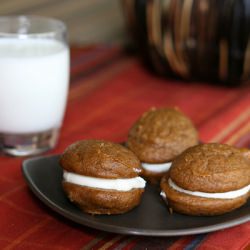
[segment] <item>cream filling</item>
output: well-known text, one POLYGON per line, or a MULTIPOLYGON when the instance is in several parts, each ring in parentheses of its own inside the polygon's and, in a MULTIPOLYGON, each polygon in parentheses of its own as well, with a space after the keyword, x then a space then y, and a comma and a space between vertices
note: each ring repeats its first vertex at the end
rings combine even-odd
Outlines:
POLYGON ((207 198, 222 199, 233 199, 242 196, 246 194, 250 191, 250 185, 248 185, 240 189, 232 191, 219 193, 208 193, 196 191, 192 191, 184 189, 178 186, 169 178, 168 181, 169 186, 179 192, 184 193, 190 195, 207 198))
POLYGON ((105 189, 121 191, 129 191, 135 188, 144 188, 146 184, 146 182, 143 178, 139 177, 123 179, 109 179, 92 177, 81 175, 75 173, 64 171, 63 174, 63 180, 67 182, 68 182, 82 186, 88 186, 86 187, 105 189))
POLYGON ((172 162, 166 162, 168 163, 153 164, 145 163, 141 163, 142 168, 143 168, 148 171, 157 173, 161 173, 166 172, 170 169, 172 162))
POLYGON ((167 197, 166 196, 165 192, 163 191, 161 191, 160 194, 165 201, 167 197))

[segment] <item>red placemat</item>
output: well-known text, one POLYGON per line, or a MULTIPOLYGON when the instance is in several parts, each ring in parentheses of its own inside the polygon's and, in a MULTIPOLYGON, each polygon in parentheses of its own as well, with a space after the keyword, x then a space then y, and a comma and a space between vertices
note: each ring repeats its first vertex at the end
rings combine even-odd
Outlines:
MULTIPOLYGON (((141 113, 153 106, 177 106, 192 119, 199 130, 201 141, 210 142, 214 141, 249 147, 250 143, 250 87, 228 88, 202 83, 196 83, 162 79, 149 72, 136 57, 129 56, 119 48, 105 45, 81 49, 72 49, 71 86, 68 101, 67 110, 58 146, 50 154, 62 152, 66 146, 77 140, 91 138, 97 138, 110 140, 118 142, 126 140, 128 129, 141 113)), ((250 222, 231 228, 207 234, 196 235, 181 237, 165 237, 161 238, 129 236, 112 234, 92 229, 70 222, 53 212, 39 201, 29 190, 21 174, 21 163, 23 159, 0 156, 1 173, 0 178, 0 249, 140 249, 226 249, 230 250, 245 249, 250 245, 250 222)))

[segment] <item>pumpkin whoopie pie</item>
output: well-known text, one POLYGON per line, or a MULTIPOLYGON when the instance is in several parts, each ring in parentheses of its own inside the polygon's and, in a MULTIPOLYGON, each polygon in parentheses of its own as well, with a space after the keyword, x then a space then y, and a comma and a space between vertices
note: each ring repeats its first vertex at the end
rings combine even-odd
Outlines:
POLYGON ((142 175, 153 183, 158 183, 163 175, 167 172, 171 165, 172 160, 189 147, 196 145, 199 141, 197 131, 189 118, 186 116, 176 108, 152 108, 143 114, 135 123, 129 131, 127 143, 128 148, 135 153, 142 163, 143 170, 142 175))
POLYGON ((140 161, 130 150, 123 146, 110 142, 99 140, 83 140, 75 143, 69 146, 62 155, 60 159, 60 164, 63 169, 63 179, 62 183, 64 191, 70 200, 78 206, 85 212, 92 214, 119 214, 127 212, 139 204, 144 191, 145 183, 144 179, 137 175, 141 172, 140 161))
POLYGON ((193 215, 216 215, 225 213, 233 210, 241 206, 246 202, 250 195, 250 166, 249 151, 236 148, 228 145, 212 143, 208 144, 199 145, 189 148, 175 159, 169 171, 161 180, 161 194, 166 201, 169 207, 175 211, 186 214, 193 215))

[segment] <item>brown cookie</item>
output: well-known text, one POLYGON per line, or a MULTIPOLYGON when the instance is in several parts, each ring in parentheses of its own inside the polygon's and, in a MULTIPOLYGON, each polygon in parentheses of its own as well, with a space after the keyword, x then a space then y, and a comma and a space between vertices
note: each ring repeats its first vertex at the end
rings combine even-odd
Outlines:
POLYGON ((229 145, 212 143, 213 144, 206 144, 198 145, 188 149, 173 162, 170 171, 171 179, 179 186, 192 191, 198 190, 202 192, 225 192, 239 189, 249 184, 250 184, 250 162, 241 150, 229 145))
POLYGON ((64 171, 64 178, 62 183, 64 191, 70 200, 81 208, 85 212, 93 214, 113 214, 124 213, 130 210, 139 204, 142 194, 144 191, 145 181, 137 175, 141 172, 140 162, 136 156, 128 149, 118 144, 110 142, 98 140, 85 140, 83 141, 79 141, 69 146, 62 155, 60 159, 60 164, 64 171), (118 185, 107 187, 108 183, 121 180, 124 186, 124 190, 118 185), (141 182, 139 186, 128 188, 129 181, 134 180, 141 182), (99 184, 105 182, 101 188, 99 184), (71 179, 68 178, 69 174, 71 179))
MULTIPOLYGON (((198 135, 197 131, 189 118, 187 117, 177 109, 171 108, 162 108, 158 109, 152 108, 141 116, 132 127, 129 132, 127 143, 128 148, 132 150, 137 155, 141 162, 155 164, 170 162, 187 148, 198 144, 198 135)), ((149 170, 146 169, 145 176, 149 176, 149 170)))
POLYGON ((65 170, 87 176, 102 178, 132 178, 137 176, 142 170, 140 166, 140 162, 133 152, 132 152, 125 147, 121 145, 106 141, 98 140, 82 140, 84 141, 79 141, 71 145, 65 150, 60 159, 60 164, 65 170))
POLYGON ((250 195, 250 161, 246 155, 246 150, 242 150, 228 145, 218 144, 205 144, 192 147, 186 150, 173 161, 171 168, 161 181, 162 196, 166 196, 167 202, 170 207, 177 212, 194 215, 215 215, 225 213, 233 210, 241 206, 246 202, 250 195), (236 196, 231 196, 232 192, 244 189, 244 192, 236 196))
POLYGON ((124 213, 130 210, 139 204, 141 199, 141 196, 145 189, 133 189, 129 191, 123 192, 112 190, 96 189, 77 185, 67 182, 63 182, 63 187, 69 198, 71 202, 75 203, 77 205, 85 212, 92 214, 119 214, 124 213))

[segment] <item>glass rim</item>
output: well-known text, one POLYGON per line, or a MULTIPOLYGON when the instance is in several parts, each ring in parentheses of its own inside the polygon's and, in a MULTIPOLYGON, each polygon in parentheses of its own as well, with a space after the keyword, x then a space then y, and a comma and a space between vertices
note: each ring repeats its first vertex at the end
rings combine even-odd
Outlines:
POLYGON ((58 19, 50 17, 35 15, 2 15, 4 16, 0 16, 0 25, 2 21, 3 22, 14 20, 21 23, 23 21, 28 20, 32 22, 32 20, 39 22, 43 22, 47 24, 49 28, 49 25, 54 25, 53 30, 50 30, 46 31, 21 33, 15 32, 16 33, 3 31, 0 30, 0 36, 5 37, 3 36, 10 37, 16 37, 22 39, 22 38, 37 37, 52 37, 57 33, 63 33, 67 31, 67 30, 66 26, 64 22, 58 19))

